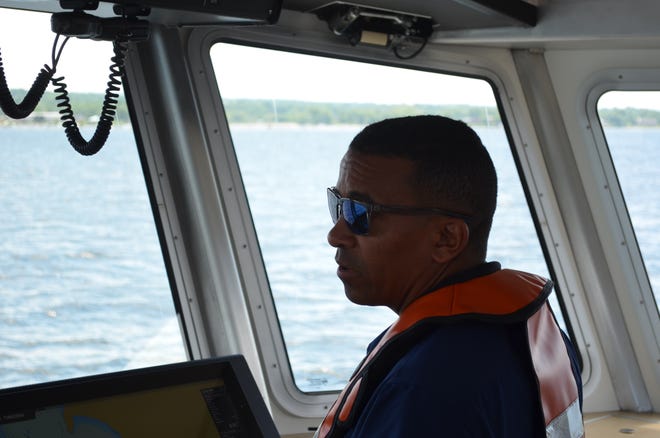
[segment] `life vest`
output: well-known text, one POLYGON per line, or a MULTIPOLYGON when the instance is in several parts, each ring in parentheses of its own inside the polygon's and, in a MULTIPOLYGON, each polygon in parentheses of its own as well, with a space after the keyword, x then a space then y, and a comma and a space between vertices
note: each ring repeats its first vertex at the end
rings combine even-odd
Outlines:
POLYGON ((493 273, 444 287, 422 296, 406 307, 358 367, 317 430, 314 438, 334 438, 343 436, 346 430, 353 426, 374 390, 400 358, 423 336, 439 324, 460 320, 474 320, 498 323, 526 322, 527 335, 531 357, 537 379, 547 438, 579 438, 584 436, 584 432, 578 388, 564 340, 546 300, 552 289, 552 282, 536 275, 510 270, 499 270, 493 273))

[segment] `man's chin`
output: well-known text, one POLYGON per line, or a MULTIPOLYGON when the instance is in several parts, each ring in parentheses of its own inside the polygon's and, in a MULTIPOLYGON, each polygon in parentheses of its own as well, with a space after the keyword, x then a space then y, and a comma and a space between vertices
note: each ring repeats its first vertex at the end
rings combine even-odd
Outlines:
POLYGON ((358 305, 371 306, 376 306, 383 305, 383 303, 376 302, 373 298, 370 298, 369 294, 364 293, 357 290, 345 284, 344 283, 344 288, 347 299, 353 303, 358 305))

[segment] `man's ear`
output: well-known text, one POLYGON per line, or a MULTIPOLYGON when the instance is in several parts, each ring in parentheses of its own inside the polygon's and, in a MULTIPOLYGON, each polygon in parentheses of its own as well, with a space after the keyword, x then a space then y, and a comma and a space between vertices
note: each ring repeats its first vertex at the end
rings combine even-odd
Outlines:
POLYGON ((465 251, 469 240, 469 228, 465 222, 456 218, 443 218, 439 221, 434 238, 434 246, 432 255, 433 259, 436 263, 443 264, 448 262, 456 258, 465 251))

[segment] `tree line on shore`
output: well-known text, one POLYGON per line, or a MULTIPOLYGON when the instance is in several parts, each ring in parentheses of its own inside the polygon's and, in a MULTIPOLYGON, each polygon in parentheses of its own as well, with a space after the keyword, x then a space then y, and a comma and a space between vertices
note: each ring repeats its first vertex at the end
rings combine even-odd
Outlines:
MULTIPOLYGON (((282 124, 327 125, 352 124, 363 125, 386 118, 407 115, 430 114, 438 114, 462 120, 471 125, 484 126, 495 126, 502 123, 497 108, 491 107, 464 105, 392 105, 361 103, 329 103, 280 100, 227 99, 223 101, 229 123, 252 124, 282 124)), ((600 109, 599 116, 605 126, 619 127, 634 126, 660 126, 660 111, 630 108, 620 109, 600 109)), ((70 98, 76 119, 79 124, 96 123, 100 114, 104 95, 96 93, 71 93, 70 98)), ((0 112, 0 125, 26 123, 59 124, 58 103, 53 92, 47 92, 44 96, 32 115, 25 120, 13 121, 0 112)), ((117 109, 116 123, 128 123, 130 120, 125 100, 121 95, 117 109)), ((11 90, 15 101, 20 102, 25 94, 25 90, 11 90)))

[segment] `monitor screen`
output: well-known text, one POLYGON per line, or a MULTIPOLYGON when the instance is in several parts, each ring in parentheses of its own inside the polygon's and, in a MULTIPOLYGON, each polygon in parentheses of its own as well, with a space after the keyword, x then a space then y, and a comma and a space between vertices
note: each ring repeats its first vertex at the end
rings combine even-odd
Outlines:
POLYGON ((139 369, 0 390, 0 438, 24 437, 39 438, 68 437, 100 438, 193 437, 199 438, 278 437, 278 433, 243 356, 229 356, 139 369))

